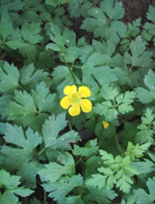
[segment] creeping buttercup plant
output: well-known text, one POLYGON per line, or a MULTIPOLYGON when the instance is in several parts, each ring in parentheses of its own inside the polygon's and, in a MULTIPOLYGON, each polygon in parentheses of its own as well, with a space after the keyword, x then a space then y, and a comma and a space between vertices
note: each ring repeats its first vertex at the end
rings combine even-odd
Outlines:
POLYGON ((109 0, 61 0, 57 1, 51 0, 44 1, 40 0, 33 1, 29 0, 1 0, 0 5, 0 111, 1 116, 0 127, 0 204, 42 204, 56 203, 61 204, 150 204, 155 203, 155 144, 154 140, 155 128, 155 7, 151 4, 146 15, 148 21, 142 25, 140 17, 131 23, 124 23, 122 19, 125 13, 121 1, 109 0))

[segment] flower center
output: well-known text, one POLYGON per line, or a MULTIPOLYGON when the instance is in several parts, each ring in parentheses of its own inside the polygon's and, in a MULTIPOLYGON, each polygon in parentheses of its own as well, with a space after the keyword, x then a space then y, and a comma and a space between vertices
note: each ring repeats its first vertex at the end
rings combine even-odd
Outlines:
POLYGON ((74 104, 79 104, 81 100, 81 98, 77 95, 79 94, 75 94, 72 96, 72 100, 74 104))

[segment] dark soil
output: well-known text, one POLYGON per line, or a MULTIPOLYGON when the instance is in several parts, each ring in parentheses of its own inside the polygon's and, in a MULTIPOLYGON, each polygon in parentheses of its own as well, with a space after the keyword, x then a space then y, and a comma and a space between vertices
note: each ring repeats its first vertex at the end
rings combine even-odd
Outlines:
POLYGON ((146 16, 146 12, 148 11, 149 5, 153 4, 154 2, 155 4, 155 0, 119 0, 122 2, 123 6, 125 9, 125 15, 123 19, 122 19, 125 24, 126 22, 126 24, 130 22, 130 23, 134 20, 140 17, 141 17, 142 23, 145 23, 147 21, 146 16))

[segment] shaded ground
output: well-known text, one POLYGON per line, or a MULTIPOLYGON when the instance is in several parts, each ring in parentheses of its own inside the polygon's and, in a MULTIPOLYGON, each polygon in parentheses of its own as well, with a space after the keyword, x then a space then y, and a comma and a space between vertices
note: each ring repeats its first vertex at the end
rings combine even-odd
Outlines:
POLYGON ((155 4, 155 0, 121 0, 122 3, 124 8, 125 8, 125 15, 123 19, 124 20, 122 21, 126 23, 131 22, 136 19, 140 17, 141 17, 142 21, 142 23, 145 23, 146 21, 146 12, 148 11, 149 5, 153 4, 154 2, 155 4))

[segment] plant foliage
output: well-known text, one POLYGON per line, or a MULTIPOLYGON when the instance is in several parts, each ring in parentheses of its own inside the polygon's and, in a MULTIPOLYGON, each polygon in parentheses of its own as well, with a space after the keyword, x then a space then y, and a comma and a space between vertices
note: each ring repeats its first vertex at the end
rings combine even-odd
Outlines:
POLYGON ((149 6, 145 23, 139 18, 131 22, 124 23, 125 10, 121 1, 111 0, 57 0, 36 1, 26 0, 1 0, 0 5, 0 133, 0 204, 21 204, 26 203, 35 204, 48 203, 69 204, 106 204, 111 203, 120 204, 151 204, 155 202, 155 157, 154 152, 155 116, 155 8, 153 4, 149 6), (74 117, 68 114, 68 104, 76 109, 83 106, 85 111, 74 117), (71 92, 74 86, 78 88, 84 86, 91 94, 90 98, 85 100, 86 92, 71 92), (90 100, 92 105, 91 111, 87 111, 88 100, 90 100), (66 110, 61 107, 60 102, 63 97, 66 103, 63 104, 66 110), (67 86, 70 86, 69 98, 65 99, 68 95, 67 86))

